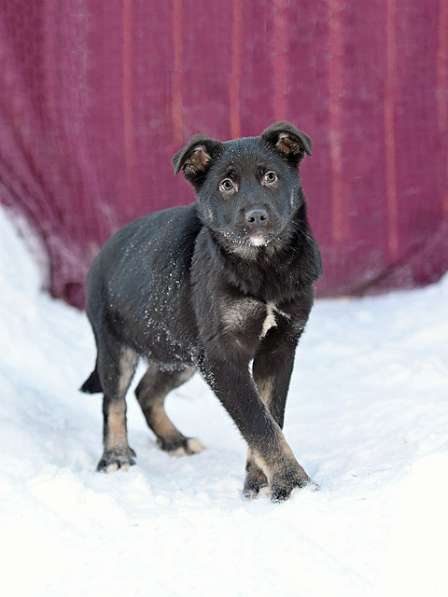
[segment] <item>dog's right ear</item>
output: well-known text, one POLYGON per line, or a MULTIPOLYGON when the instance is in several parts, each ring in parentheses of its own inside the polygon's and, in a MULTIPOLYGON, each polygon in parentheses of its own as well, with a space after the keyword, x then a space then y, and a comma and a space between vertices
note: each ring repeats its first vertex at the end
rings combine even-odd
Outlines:
POLYGON ((194 187, 198 188, 202 183, 213 161, 219 156, 223 149, 222 143, 218 141, 200 135, 196 135, 182 148, 172 158, 175 174, 182 170, 185 176, 194 187))

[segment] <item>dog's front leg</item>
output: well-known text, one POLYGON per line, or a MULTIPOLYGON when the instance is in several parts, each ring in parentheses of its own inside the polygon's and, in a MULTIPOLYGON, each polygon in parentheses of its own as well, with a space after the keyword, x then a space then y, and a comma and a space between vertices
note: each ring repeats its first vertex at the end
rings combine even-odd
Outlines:
MULTIPOLYGON (((281 429, 283 429, 285 407, 291 374, 293 369, 295 352, 298 336, 286 335, 283 330, 272 330, 268 337, 262 343, 256 353, 253 364, 253 376, 260 397, 281 429)), ((261 468, 257 464, 250 448, 247 457, 244 491, 246 497, 252 498, 257 496, 261 488, 267 485, 267 479, 261 468)))
POLYGON ((261 399, 249 371, 249 361, 235 362, 218 358, 206 358, 201 365, 202 374, 214 391, 221 402, 235 422, 248 445, 255 462, 265 475, 271 488, 273 500, 283 500, 288 498, 292 490, 296 487, 302 487, 309 483, 310 479, 305 471, 298 463, 284 437, 279 425, 271 415, 267 406, 261 399))

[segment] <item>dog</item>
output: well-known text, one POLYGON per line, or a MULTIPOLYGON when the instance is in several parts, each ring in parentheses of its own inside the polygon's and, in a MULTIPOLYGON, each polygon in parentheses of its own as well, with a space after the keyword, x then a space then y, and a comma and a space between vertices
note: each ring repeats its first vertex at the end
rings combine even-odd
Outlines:
POLYGON ((190 205, 166 209, 134 221, 113 235, 95 258, 87 277, 87 314, 96 340, 97 354, 95 369, 80 389, 88 393, 103 392, 103 453, 96 470, 107 472, 135 464, 135 453, 127 442, 126 395, 140 357, 147 359, 148 367, 135 392, 149 428, 154 432, 161 449, 176 455, 199 453, 203 447, 199 440, 184 436, 169 419, 164 407, 166 395, 199 371, 238 427, 248 446, 244 496, 255 497, 264 486, 269 488, 273 502, 287 499, 294 488, 311 484, 311 479, 296 459, 283 434, 284 413, 296 347, 306 325, 313 302, 313 285, 321 273, 321 257, 307 220, 306 205, 299 175, 299 164, 305 155, 311 155, 311 138, 288 122, 272 124, 259 136, 222 142, 197 134, 173 158, 175 174, 181 171, 194 188, 198 199, 190 205))

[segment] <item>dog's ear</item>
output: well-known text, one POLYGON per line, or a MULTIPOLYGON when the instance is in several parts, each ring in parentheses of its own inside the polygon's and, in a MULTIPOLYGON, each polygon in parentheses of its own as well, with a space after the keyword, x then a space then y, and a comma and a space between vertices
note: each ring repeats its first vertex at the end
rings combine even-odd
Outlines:
POLYGON ((204 179, 213 161, 222 152, 223 146, 221 142, 200 135, 196 135, 182 148, 172 158, 175 174, 182 170, 185 176, 196 188, 200 186, 204 179))
POLYGON ((261 137, 266 143, 272 147, 292 164, 297 166, 305 154, 311 155, 311 140, 309 136, 295 127, 291 124, 287 122, 279 122, 270 126, 262 133, 261 137))

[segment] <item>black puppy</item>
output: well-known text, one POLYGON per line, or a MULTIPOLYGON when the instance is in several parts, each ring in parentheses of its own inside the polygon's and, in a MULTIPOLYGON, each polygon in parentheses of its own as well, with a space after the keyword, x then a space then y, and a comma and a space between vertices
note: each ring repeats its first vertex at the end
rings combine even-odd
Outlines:
POLYGON ((135 393, 147 422, 163 450, 178 454, 194 454, 203 448, 198 440, 185 437, 168 418, 163 405, 167 394, 199 370, 235 422, 249 447, 244 492, 249 497, 257 494, 262 486, 270 485, 273 500, 286 499, 294 488, 306 485, 310 479, 293 454, 282 433, 285 405, 297 343, 304 329, 313 303, 313 284, 321 272, 320 254, 307 222, 305 201, 297 168, 305 153, 311 155, 310 138, 289 123, 276 123, 259 136, 221 142, 198 135, 172 158, 176 173, 181 170, 197 191, 197 204, 169 209, 142 218, 121 229, 107 242, 89 270, 87 289, 87 312, 95 337, 98 352, 95 369, 81 389, 86 392, 103 392, 104 451, 97 470, 113 470, 134 464, 135 452, 128 446, 125 397, 140 356, 148 359, 149 366, 135 393))

